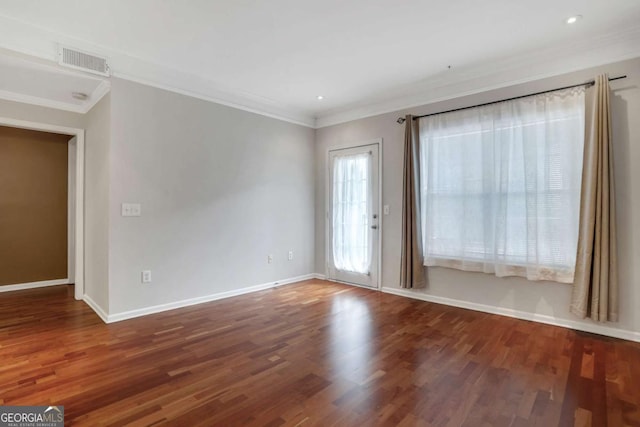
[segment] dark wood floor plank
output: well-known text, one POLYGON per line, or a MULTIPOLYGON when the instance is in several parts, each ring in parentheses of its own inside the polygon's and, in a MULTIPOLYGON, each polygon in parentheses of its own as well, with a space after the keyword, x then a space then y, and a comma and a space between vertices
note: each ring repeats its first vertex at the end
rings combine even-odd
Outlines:
POLYGON ((418 301, 323 281, 315 280, 108 325, 104 325, 84 303, 74 300, 70 286, 7 293, 0 295, 0 405, 64 404, 67 425, 143 426, 160 425, 183 426, 509 426, 640 425, 640 344, 550 326, 418 301))

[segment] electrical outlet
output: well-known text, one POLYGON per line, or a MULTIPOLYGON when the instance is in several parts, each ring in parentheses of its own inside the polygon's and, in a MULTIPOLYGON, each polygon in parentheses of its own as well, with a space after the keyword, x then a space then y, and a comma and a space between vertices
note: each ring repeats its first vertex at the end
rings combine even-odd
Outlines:
POLYGON ((152 279, 151 278, 151 271, 149 270, 146 270, 142 271, 142 283, 151 283, 152 279))
POLYGON ((270 254, 267 256, 267 260, 268 264, 271 264, 273 261, 273 256, 274 255, 270 254))
POLYGON ((293 251, 289 251, 288 254, 288 259, 289 261, 293 260, 294 254, 294 252, 293 251))

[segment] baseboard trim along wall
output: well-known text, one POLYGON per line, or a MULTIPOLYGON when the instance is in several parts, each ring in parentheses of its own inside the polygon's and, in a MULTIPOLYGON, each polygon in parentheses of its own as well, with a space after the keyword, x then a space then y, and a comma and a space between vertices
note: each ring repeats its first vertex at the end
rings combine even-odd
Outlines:
POLYGON ((112 323, 143 316, 185 307, 213 301, 259 291, 277 287, 316 278, 314 273, 275 281, 249 287, 193 298, 183 300, 119 313, 108 314, 89 297, 85 295, 84 301, 92 308, 105 323, 112 323))
POLYGON ((381 291, 387 293, 434 303, 505 316, 519 319, 526 320, 592 333, 623 339, 631 341, 640 342, 640 333, 593 323, 585 323, 568 319, 559 319, 552 316, 544 315, 506 308, 474 303, 466 301, 435 296, 427 294, 391 287, 382 287, 381 291))
POLYGON ((43 281, 24 283, 21 284, 5 285, 0 286, 0 292, 7 292, 11 291, 31 289, 44 287, 62 285, 66 285, 70 283, 68 278, 63 279, 58 279, 43 281))
POLYGON ((105 323, 109 323, 108 319, 108 315, 104 309, 93 300, 90 296, 85 294, 83 297, 83 300, 105 323))
MULTIPOLYGON (((403 289, 383 286, 379 291, 399 296, 450 306, 526 320, 592 333, 633 341, 640 342, 640 333, 593 323, 592 324, 517 310, 469 302, 467 301, 435 296, 403 289)), ((313 273, 309 274, 229 291, 159 305, 113 314, 108 314, 86 294, 83 299, 105 323, 111 323, 185 307, 255 292, 312 279, 326 280, 324 274, 313 273)), ((59 281, 37 282, 35 287, 50 286, 67 283, 61 280, 59 281)), ((9 286, 23 286, 31 284, 9 286)))

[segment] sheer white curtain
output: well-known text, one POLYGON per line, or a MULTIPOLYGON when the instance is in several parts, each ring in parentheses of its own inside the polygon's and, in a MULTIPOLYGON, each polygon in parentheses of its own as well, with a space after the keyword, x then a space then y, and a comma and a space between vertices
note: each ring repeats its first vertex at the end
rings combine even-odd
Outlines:
POLYGON ((371 210, 371 184, 370 179, 371 155, 367 153, 350 155, 336 156, 334 160, 333 173, 333 259, 337 270, 367 274, 370 268, 371 258, 371 242, 369 236, 369 229, 370 225, 368 214, 371 210))
POLYGON ((498 276, 520 275, 531 280, 550 280, 569 283, 573 282, 577 244, 585 112, 584 88, 580 87, 490 105, 422 118, 419 122, 421 169, 421 213, 425 265, 450 267, 465 270, 494 273, 498 276))

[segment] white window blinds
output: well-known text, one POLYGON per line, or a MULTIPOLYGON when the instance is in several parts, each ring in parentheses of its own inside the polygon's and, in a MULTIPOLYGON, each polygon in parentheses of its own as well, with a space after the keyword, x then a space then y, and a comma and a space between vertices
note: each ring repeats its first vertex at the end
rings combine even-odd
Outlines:
POLYGON ((579 87, 419 119, 421 182, 421 214, 425 265, 450 267, 465 270, 494 273, 498 276, 518 275, 533 280, 551 280, 568 283, 573 281, 577 243, 585 111, 584 88, 579 87))

